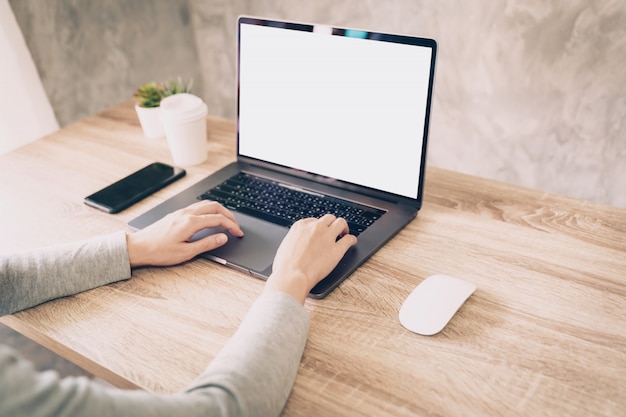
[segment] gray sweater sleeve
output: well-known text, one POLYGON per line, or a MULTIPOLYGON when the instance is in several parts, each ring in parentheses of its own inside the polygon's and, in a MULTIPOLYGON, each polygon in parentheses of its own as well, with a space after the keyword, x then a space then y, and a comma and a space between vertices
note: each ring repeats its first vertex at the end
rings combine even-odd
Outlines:
POLYGON ((127 251, 125 231, 81 242, 3 256, 0 256, 0 316, 22 310, 56 298, 71 295, 117 281, 130 278, 131 274, 127 251))
MULTIPOLYGON (((187 391, 168 395, 160 395, 139 391, 127 391, 105 388, 84 378, 59 378, 55 372, 38 373, 11 349, 0 345, 0 415, 23 416, 169 416, 174 415, 197 416, 249 416, 254 415, 273 416, 281 413, 293 386, 308 334, 309 318, 302 306, 287 294, 275 292, 262 293, 253 305, 233 337, 187 391)), ((55 285, 58 289, 40 292, 36 297, 28 296, 29 301, 12 303, 8 311, 14 311, 21 306, 35 305, 46 300, 106 283, 127 277, 129 273, 128 259, 115 266, 109 256, 117 245, 107 246, 106 239, 121 241, 121 235, 114 235, 69 248, 70 258, 80 263, 88 253, 77 254, 77 246, 87 253, 96 247, 109 262, 88 267, 70 266, 62 250, 55 250, 51 259, 44 253, 21 254, 18 262, 2 260, 2 268, 9 267, 12 279, 19 281, 20 269, 17 265, 38 265, 37 272, 49 277, 48 270, 63 271, 62 278, 80 282, 79 276, 93 275, 97 278, 87 278, 89 284, 55 285), (60 260, 64 267, 58 269, 52 259, 60 260)), ((48 280, 41 278, 29 279, 30 284, 10 287, 13 297, 21 298, 19 291, 28 291, 29 285, 44 285, 48 280)), ((14 282, 4 279, 5 270, 1 269, 3 290, 7 282, 14 282)))

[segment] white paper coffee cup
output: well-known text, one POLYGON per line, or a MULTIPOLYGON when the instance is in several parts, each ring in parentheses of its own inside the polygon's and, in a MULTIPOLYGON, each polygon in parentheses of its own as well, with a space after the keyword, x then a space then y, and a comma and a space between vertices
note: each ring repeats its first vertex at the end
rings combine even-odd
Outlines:
POLYGON ((189 166, 203 163, 207 158, 207 141, 206 118, 209 109, 200 97, 186 93, 182 93, 166 97, 160 102, 161 118, 174 164, 180 166, 189 166))

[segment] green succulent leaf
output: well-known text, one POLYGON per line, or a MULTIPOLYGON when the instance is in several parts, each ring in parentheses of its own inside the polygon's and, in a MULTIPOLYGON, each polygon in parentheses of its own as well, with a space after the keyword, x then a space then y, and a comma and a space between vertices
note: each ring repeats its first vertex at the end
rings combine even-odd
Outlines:
POLYGON ((193 78, 186 82, 179 76, 177 79, 171 79, 168 81, 158 83, 154 81, 142 84, 134 94, 137 104, 141 107, 151 108, 152 107, 159 107, 161 100, 165 97, 176 94, 183 93, 191 93, 193 84, 193 78))
POLYGON ((164 97, 165 89, 163 85, 155 82, 149 82, 141 85, 139 89, 135 92, 134 96, 139 106, 148 108, 153 107, 158 107, 162 98, 164 97))
POLYGON ((191 93, 193 84, 193 78, 186 82, 185 83, 180 76, 176 79, 171 79, 166 83, 165 92, 165 96, 168 96, 181 93, 191 93))

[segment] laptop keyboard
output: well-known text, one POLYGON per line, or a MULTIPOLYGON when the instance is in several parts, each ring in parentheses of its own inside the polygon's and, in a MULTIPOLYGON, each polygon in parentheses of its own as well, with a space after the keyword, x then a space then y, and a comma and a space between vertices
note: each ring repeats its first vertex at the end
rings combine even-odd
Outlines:
POLYGON ((311 192, 303 192, 275 182, 244 173, 239 173, 197 197, 196 198, 217 201, 231 210, 250 215, 280 225, 289 227, 299 219, 311 217, 318 218, 325 214, 330 213, 347 221, 351 234, 358 235, 382 216, 385 211, 340 199, 311 192))

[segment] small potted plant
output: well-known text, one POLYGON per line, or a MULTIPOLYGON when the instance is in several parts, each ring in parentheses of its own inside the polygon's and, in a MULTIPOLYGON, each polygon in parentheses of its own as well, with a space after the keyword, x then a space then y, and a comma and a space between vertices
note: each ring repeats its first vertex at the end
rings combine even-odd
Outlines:
POLYGON ((183 93, 190 93, 193 83, 192 79, 188 82, 184 82, 179 76, 178 79, 159 83, 153 81, 141 85, 134 95, 136 102, 135 108, 145 136, 149 138, 159 138, 164 136, 164 130, 160 118, 160 103, 163 98, 174 94, 183 93))
POLYGON ((162 83, 150 82, 141 85, 134 95, 136 102, 135 108, 145 136, 149 138, 158 138, 164 136, 164 130, 160 120, 160 102, 164 95, 165 88, 162 83))

